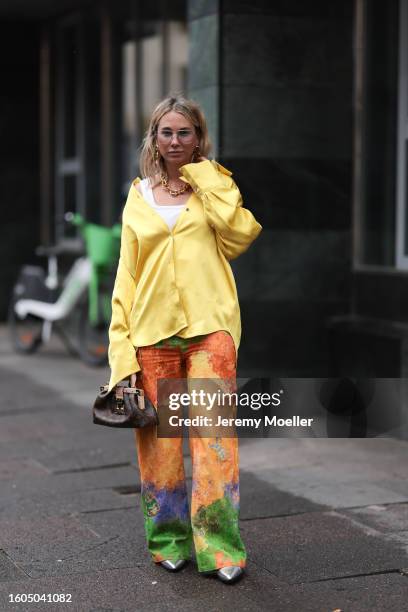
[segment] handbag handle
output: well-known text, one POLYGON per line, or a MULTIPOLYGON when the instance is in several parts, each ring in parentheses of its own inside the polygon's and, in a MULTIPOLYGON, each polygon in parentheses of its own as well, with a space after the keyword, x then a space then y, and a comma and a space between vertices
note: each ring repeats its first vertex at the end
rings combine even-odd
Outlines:
MULTIPOLYGON (((138 395, 138 406, 141 410, 145 410, 146 407, 145 404, 144 390, 139 388, 129 387, 128 384, 128 380, 124 381, 121 381, 116 384, 114 389, 111 391, 115 393, 117 399, 122 403, 124 393, 138 395)), ((105 384, 100 386, 100 392, 107 392, 109 385, 105 384)))

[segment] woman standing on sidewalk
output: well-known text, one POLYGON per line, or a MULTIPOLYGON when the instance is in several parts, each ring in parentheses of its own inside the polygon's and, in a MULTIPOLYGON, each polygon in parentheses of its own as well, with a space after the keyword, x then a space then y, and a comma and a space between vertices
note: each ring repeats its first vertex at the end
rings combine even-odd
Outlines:
MULTIPOLYGON (((109 333, 110 390, 121 380, 130 376, 132 386, 141 387, 157 408, 157 379, 162 378, 213 378, 234 379, 241 332, 240 310, 234 278, 229 262, 247 250, 262 228, 250 211, 242 206, 242 197, 229 171, 216 162, 206 159, 210 148, 205 118, 198 104, 178 94, 162 100, 153 111, 142 147, 140 166, 144 179, 136 178, 131 185, 122 218, 121 251, 112 299, 112 317, 109 333)), ((142 488, 141 494, 148 548, 154 561, 173 571, 180 569, 190 557, 192 541, 195 546, 197 564, 200 572, 214 572, 224 582, 233 582, 242 575, 247 557, 238 527, 239 488, 238 441, 236 437, 224 438, 190 437, 193 475, 191 520, 189 516, 181 438, 158 438, 156 428, 135 429, 142 488)))

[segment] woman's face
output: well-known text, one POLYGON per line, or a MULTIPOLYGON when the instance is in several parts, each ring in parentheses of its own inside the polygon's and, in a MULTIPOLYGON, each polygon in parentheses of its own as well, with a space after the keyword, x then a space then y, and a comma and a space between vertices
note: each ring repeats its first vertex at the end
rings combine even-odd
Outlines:
POLYGON ((160 153, 166 164, 173 164, 179 167, 190 162, 195 148, 198 144, 198 140, 194 126, 189 119, 182 114, 174 111, 169 111, 160 119, 157 129, 157 143, 160 153))

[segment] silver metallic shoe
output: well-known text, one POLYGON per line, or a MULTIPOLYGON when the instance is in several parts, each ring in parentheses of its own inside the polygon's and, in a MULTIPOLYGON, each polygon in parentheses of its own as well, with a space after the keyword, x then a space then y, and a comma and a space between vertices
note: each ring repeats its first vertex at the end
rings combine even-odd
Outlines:
POLYGON ((217 571, 217 577, 222 581, 226 583, 232 583, 237 581, 244 573, 242 568, 238 566, 229 566, 221 568, 217 571))
POLYGON ((187 561, 183 559, 181 559, 176 561, 168 560, 164 560, 159 563, 166 569, 170 571, 175 572, 181 569, 185 565, 187 561))

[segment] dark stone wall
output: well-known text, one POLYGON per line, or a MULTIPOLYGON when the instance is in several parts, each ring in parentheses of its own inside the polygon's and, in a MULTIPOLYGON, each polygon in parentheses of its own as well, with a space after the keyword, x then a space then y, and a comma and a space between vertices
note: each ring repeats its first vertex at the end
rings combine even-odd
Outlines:
POLYGON ((247 206, 263 226, 263 232, 248 252, 232 264, 239 290, 243 329, 239 358, 241 372, 249 375, 276 374, 290 376, 326 375, 328 368, 328 343, 326 323, 329 316, 348 312, 350 303, 351 233, 352 81, 352 1, 316 2, 214 1, 189 0, 192 37, 190 94, 204 103, 217 144, 215 154, 233 173, 247 206), (203 45, 204 38, 218 43, 213 49, 203 45), (206 60, 198 65, 197 58, 203 54, 206 60))
POLYGON ((40 239, 39 190, 39 132, 38 128, 39 114, 38 100, 39 66, 39 39, 36 27, 32 23, 26 24, 22 21, 14 22, 0 23, 0 70, 2 77, 2 94, 0 98, 0 189, 1 205, 0 276, 0 320, 5 320, 11 289, 21 264, 35 262, 33 251, 40 239))

